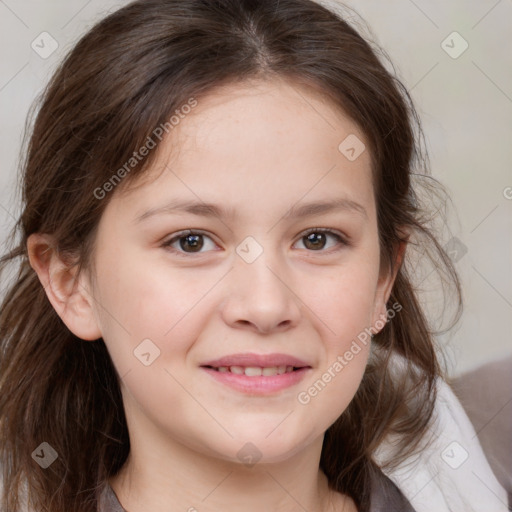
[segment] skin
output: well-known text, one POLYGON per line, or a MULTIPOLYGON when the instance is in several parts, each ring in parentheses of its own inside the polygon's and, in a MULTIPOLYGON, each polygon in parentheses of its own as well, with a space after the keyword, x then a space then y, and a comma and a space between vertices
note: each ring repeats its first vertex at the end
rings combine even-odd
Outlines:
POLYGON ((324 433, 351 402, 363 375, 370 349, 368 344, 307 404, 298 403, 298 393, 308 389, 348 349, 357 335, 383 317, 397 270, 381 273, 375 202, 368 149, 351 162, 337 148, 350 133, 367 143, 359 127, 314 90, 281 80, 226 86, 201 100, 161 144, 158 159, 139 184, 114 191, 99 224, 94 255, 94 271, 75 276, 51 248, 48 235, 33 234, 28 241, 29 256, 53 306, 70 330, 84 340, 104 339, 119 374, 132 448, 126 465, 110 482, 124 507, 131 512, 175 510, 226 511, 297 510, 299 506, 309 511, 356 510, 352 499, 328 489, 326 476, 318 469, 324 433), (311 367, 302 382, 268 396, 248 395, 217 382, 199 366, 209 360, 240 352, 290 354, 308 362, 311 367), (137 223, 136 218, 151 208, 158 208, 178 199, 198 200, 235 209, 234 218, 203 217, 187 213, 158 214, 137 223), (292 206, 341 197, 357 202, 367 211, 338 210, 300 218, 283 217, 292 206), (207 231, 200 254, 175 241, 173 250, 162 245, 186 228, 207 231), (325 228, 341 233, 350 244, 342 244, 330 233, 318 250, 308 245, 304 232, 310 228, 325 228), (146 367, 132 353, 143 339, 151 339, 161 354, 146 367), (235 250, 250 235, 264 252, 249 264, 235 250), (256 447, 261 458, 249 468, 236 455, 248 442, 256 447))

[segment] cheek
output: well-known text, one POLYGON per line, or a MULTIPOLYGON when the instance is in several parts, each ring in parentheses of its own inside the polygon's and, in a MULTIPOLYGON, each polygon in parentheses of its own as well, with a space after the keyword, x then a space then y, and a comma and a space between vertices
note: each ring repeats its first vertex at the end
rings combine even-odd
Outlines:
POLYGON ((358 346, 350 345, 345 351, 333 358, 318 376, 305 388, 298 394, 297 398, 300 407, 304 409, 304 419, 311 422, 311 429, 325 431, 340 417, 347 408, 357 392, 366 368, 370 348, 369 344, 359 344, 358 346), (321 417, 321 425, 318 425, 319 419, 321 417))
POLYGON ((322 287, 309 294, 307 303, 318 316, 323 325, 322 330, 325 334, 325 338, 333 349, 343 350, 346 345, 361 332, 371 326, 378 275, 376 265, 357 264, 338 269, 327 279, 322 279, 322 287))
MULTIPOLYGON (((207 317, 204 308, 206 303, 204 299, 209 289, 213 287, 220 277, 210 272, 192 272, 188 269, 181 270, 159 262, 151 263, 142 255, 138 256, 134 254, 131 258, 126 255, 122 258, 106 257, 97 264, 98 278, 98 308, 103 336, 117 366, 126 372, 136 361, 134 353, 143 341, 149 339, 157 348, 152 347, 155 353, 163 356, 170 355, 170 360, 175 359, 178 354, 185 353, 199 336, 207 317)), ((157 363, 167 358, 163 357, 157 363)))
POLYGON ((320 320, 317 324, 322 333, 324 353, 320 366, 310 380, 302 388, 297 398, 301 405, 317 411, 326 421, 325 429, 346 409, 356 392, 364 373, 369 355, 371 342, 370 331, 376 286, 378 275, 376 265, 360 262, 339 271, 328 280, 324 280, 324 287, 309 296, 312 302, 308 303, 320 320))

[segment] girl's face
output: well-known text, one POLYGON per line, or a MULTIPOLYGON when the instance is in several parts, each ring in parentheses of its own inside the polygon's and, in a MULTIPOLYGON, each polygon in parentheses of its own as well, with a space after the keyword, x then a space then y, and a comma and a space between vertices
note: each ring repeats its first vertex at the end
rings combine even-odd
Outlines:
POLYGON ((393 276, 379 275, 379 246, 369 153, 364 147, 365 137, 355 124, 312 90, 283 81, 228 86, 202 100, 175 126, 161 145, 158 160, 138 186, 114 192, 99 224, 94 257, 96 272, 90 300, 92 316, 119 373, 131 439, 148 447, 155 442, 190 448, 202 454, 235 461, 281 461, 321 439, 325 431, 347 407, 359 385, 366 366, 370 343, 360 342, 370 327, 382 327, 393 276))

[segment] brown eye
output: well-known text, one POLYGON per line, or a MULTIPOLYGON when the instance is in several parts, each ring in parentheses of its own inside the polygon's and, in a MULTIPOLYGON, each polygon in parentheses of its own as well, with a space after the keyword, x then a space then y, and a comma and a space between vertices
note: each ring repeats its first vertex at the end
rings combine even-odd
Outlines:
POLYGON ((202 235, 196 234, 190 234, 185 236, 178 239, 179 241, 180 248, 186 251, 189 247, 192 252, 196 252, 200 251, 204 244, 202 237, 202 235))
POLYGON ((325 233, 318 232, 314 232, 304 237, 305 241, 305 246, 309 249, 317 250, 322 249, 325 245, 326 241, 326 237, 325 233))
POLYGON ((348 245, 344 239, 340 235, 335 232, 329 230, 321 229, 312 229, 301 237, 300 241, 302 241, 306 249, 313 251, 318 251, 338 245, 348 245), (334 239, 338 243, 331 244, 330 247, 326 247, 330 238, 334 239))
POLYGON ((208 252, 201 249, 205 248, 208 249, 208 244, 204 242, 210 239, 211 248, 215 248, 215 244, 210 237, 204 234, 188 230, 178 234, 162 244, 163 247, 171 249, 174 252, 181 255, 208 252))

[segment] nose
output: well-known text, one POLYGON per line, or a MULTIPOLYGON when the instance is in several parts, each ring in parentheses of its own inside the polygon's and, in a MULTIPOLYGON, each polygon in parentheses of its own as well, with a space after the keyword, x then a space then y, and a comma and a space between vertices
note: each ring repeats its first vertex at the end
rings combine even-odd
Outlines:
POLYGON ((246 329, 261 333, 280 332, 285 331, 297 325, 300 318, 300 301, 299 296, 292 283, 288 273, 284 269, 284 265, 277 262, 277 258, 269 258, 265 250, 254 262, 248 263, 242 259, 237 257, 233 269, 230 273, 230 279, 226 291, 227 297, 223 304, 222 314, 225 322, 233 328, 246 329))

